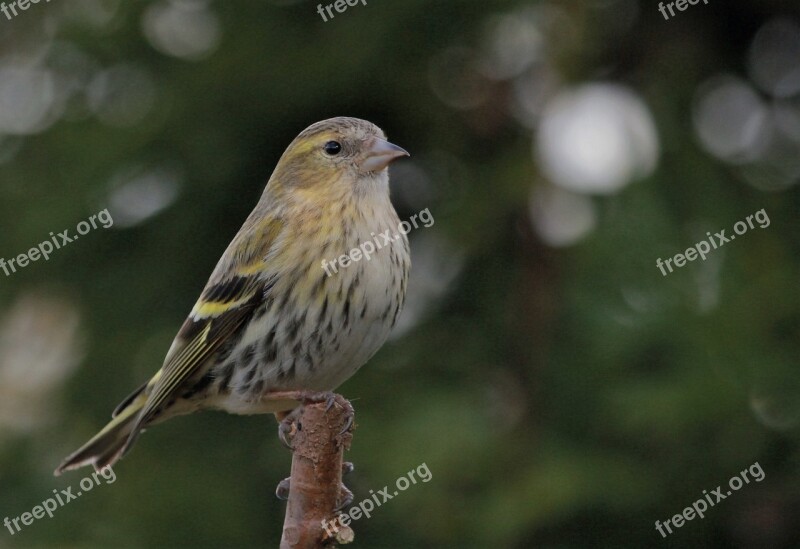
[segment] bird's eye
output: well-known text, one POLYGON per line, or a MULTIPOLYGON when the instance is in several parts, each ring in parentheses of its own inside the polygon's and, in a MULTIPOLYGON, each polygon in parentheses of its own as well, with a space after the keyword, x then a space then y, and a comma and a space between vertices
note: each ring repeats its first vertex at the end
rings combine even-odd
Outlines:
POLYGON ((326 154, 330 156, 334 156, 340 153, 342 149, 341 143, 334 141, 328 141, 323 147, 326 154))

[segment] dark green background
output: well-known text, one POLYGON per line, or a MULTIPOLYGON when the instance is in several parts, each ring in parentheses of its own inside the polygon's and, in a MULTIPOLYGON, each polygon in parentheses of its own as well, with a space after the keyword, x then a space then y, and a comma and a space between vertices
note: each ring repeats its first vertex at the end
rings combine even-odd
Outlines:
MULTIPOLYGON (((76 486, 87 470, 55 478, 50 474, 62 458, 104 425, 114 405, 155 371, 221 253, 257 200, 279 156, 293 137, 312 122, 340 114, 370 119, 413 156, 393 167, 393 197, 402 218, 429 207, 436 225, 410 234, 414 264, 408 307, 397 335, 341 391, 356 406, 358 427, 349 457, 357 468, 347 481, 359 501, 425 462, 433 476, 356 523, 356 547, 799 547, 800 512, 800 364, 800 192, 798 188, 800 94, 777 98, 751 82, 752 63, 778 63, 781 59, 750 59, 755 36, 776 18, 799 26, 796 2, 709 0, 665 21, 654 3, 623 0, 565 2, 370 0, 323 24, 313 2, 214 1, 191 3, 56 0, 33 5, 11 21, 0 15, 0 257, 10 258, 108 206, 117 221, 112 229, 96 231, 9 277, 0 272, 0 518, 20 516, 61 487, 76 486), (558 187, 532 151, 549 138, 536 114, 523 120, 514 94, 546 83, 546 93, 532 103, 534 113, 564 94, 597 83, 623 85, 645 106, 657 133, 658 162, 612 192, 572 194, 596 216, 592 229, 570 246, 551 246, 540 236, 530 194, 558 187), (696 132, 698 97, 719 74, 738 78, 769 111, 774 134, 750 145, 769 149, 767 156, 725 159, 708 151, 696 132), (539 59, 501 78, 486 60, 490 30, 497 20, 536 22, 539 59), (772 224, 749 232, 709 257, 662 277, 654 261, 674 254, 764 208, 772 224), (663 540, 654 527, 758 460, 766 475, 663 540), (168 26, 177 19, 206 33, 215 23, 219 39, 195 59, 169 54, 151 32, 178 45, 195 42, 168 26), (126 224, 123 212, 160 194, 176 193, 159 212, 126 224), (38 124, 24 106, 46 104, 38 124)), ((0 528, 0 547, 276 547, 285 509, 272 493, 291 465, 272 418, 203 413, 152 428, 116 468, 117 482, 96 489, 14 536, 0 528)))

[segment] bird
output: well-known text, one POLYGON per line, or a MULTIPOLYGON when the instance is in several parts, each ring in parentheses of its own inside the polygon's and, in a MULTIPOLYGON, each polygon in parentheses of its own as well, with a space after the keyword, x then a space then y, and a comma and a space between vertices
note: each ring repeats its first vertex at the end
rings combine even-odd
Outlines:
POLYGON ((111 466, 126 455, 144 429, 173 417, 211 408, 241 415, 273 413, 280 420, 301 409, 304 402, 327 399, 383 346, 403 307, 411 263, 408 237, 398 229, 400 221, 390 198, 388 164, 410 154, 388 140, 382 129, 370 122, 352 117, 337 117, 311 124, 291 142, 277 163, 258 202, 217 263, 199 297, 168 350, 160 370, 118 405, 107 425, 57 467, 55 475, 91 464, 97 471, 111 466), (375 235, 389 235, 370 257, 340 261, 335 272, 323 268, 326 258, 340 258, 367 242, 381 243, 375 235))

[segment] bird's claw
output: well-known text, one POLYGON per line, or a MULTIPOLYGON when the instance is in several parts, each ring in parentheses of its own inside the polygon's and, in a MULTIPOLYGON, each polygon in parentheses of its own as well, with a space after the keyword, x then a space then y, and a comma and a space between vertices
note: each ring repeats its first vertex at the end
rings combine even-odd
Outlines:
POLYGON ((290 441, 301 428, 299 421, 299 418, 302 414, 302 408, 298 407, 287 415, 279 422, 278 433, 279 439, 284 446, 290 450, 294 450, 290 441))
POLYGON ((354 419, 355 413, 351 403, 341 395, 331 393, 332 399, 328 401, 326 411, 331 409, 335 402, 345 411, 345 423, 339 434, 339 436, 351 431, 354 425, 354 419))
POLYGON ((340 491, 338 500, 339 504, 337 506, 334 510, 335 513, 338 512, 352 504, 354 498, 354 494, 342 483, 340 486, 340 491))
POLYGON ((354 424, 354 412, 351 405, 346 409, 345 424, 341 431, 340 431, 339 435, 343 435, 351 430, 354 424))
POLYGON ((290 478, 284 478, 278 485, 275 493, 277 498, 281 500, 288 500, 290 488, 290 478))

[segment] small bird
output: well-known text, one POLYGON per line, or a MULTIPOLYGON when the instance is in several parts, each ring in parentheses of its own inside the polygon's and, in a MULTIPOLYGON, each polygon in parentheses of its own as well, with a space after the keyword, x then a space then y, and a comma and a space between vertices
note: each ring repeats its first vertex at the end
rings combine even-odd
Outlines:
POLYGON ((170 347, 160 371, 116 407, 111 420, 96 436, 62 462, 54 474, 92 464, 97 470, 115 463, 128 452, 143 429, 172 417, 206 409, 219 409, 235 414, 275 413, 281 420, 317 395, 328 395, 351 376, 383 345, 403 308, 410 265, 409 241, 404 233, 396 234, 400 222, 389 196, 388 164, 409 153, 386 140, 384 132, 371 122, 341 116, 313 124, 298 135, 282 155, 258 203, 220 259, 201 294, 170 347), (366 260, 341 263, 334 274, 322 268, 325 258, 337 258, 393 228, 393 238, 366 260))

